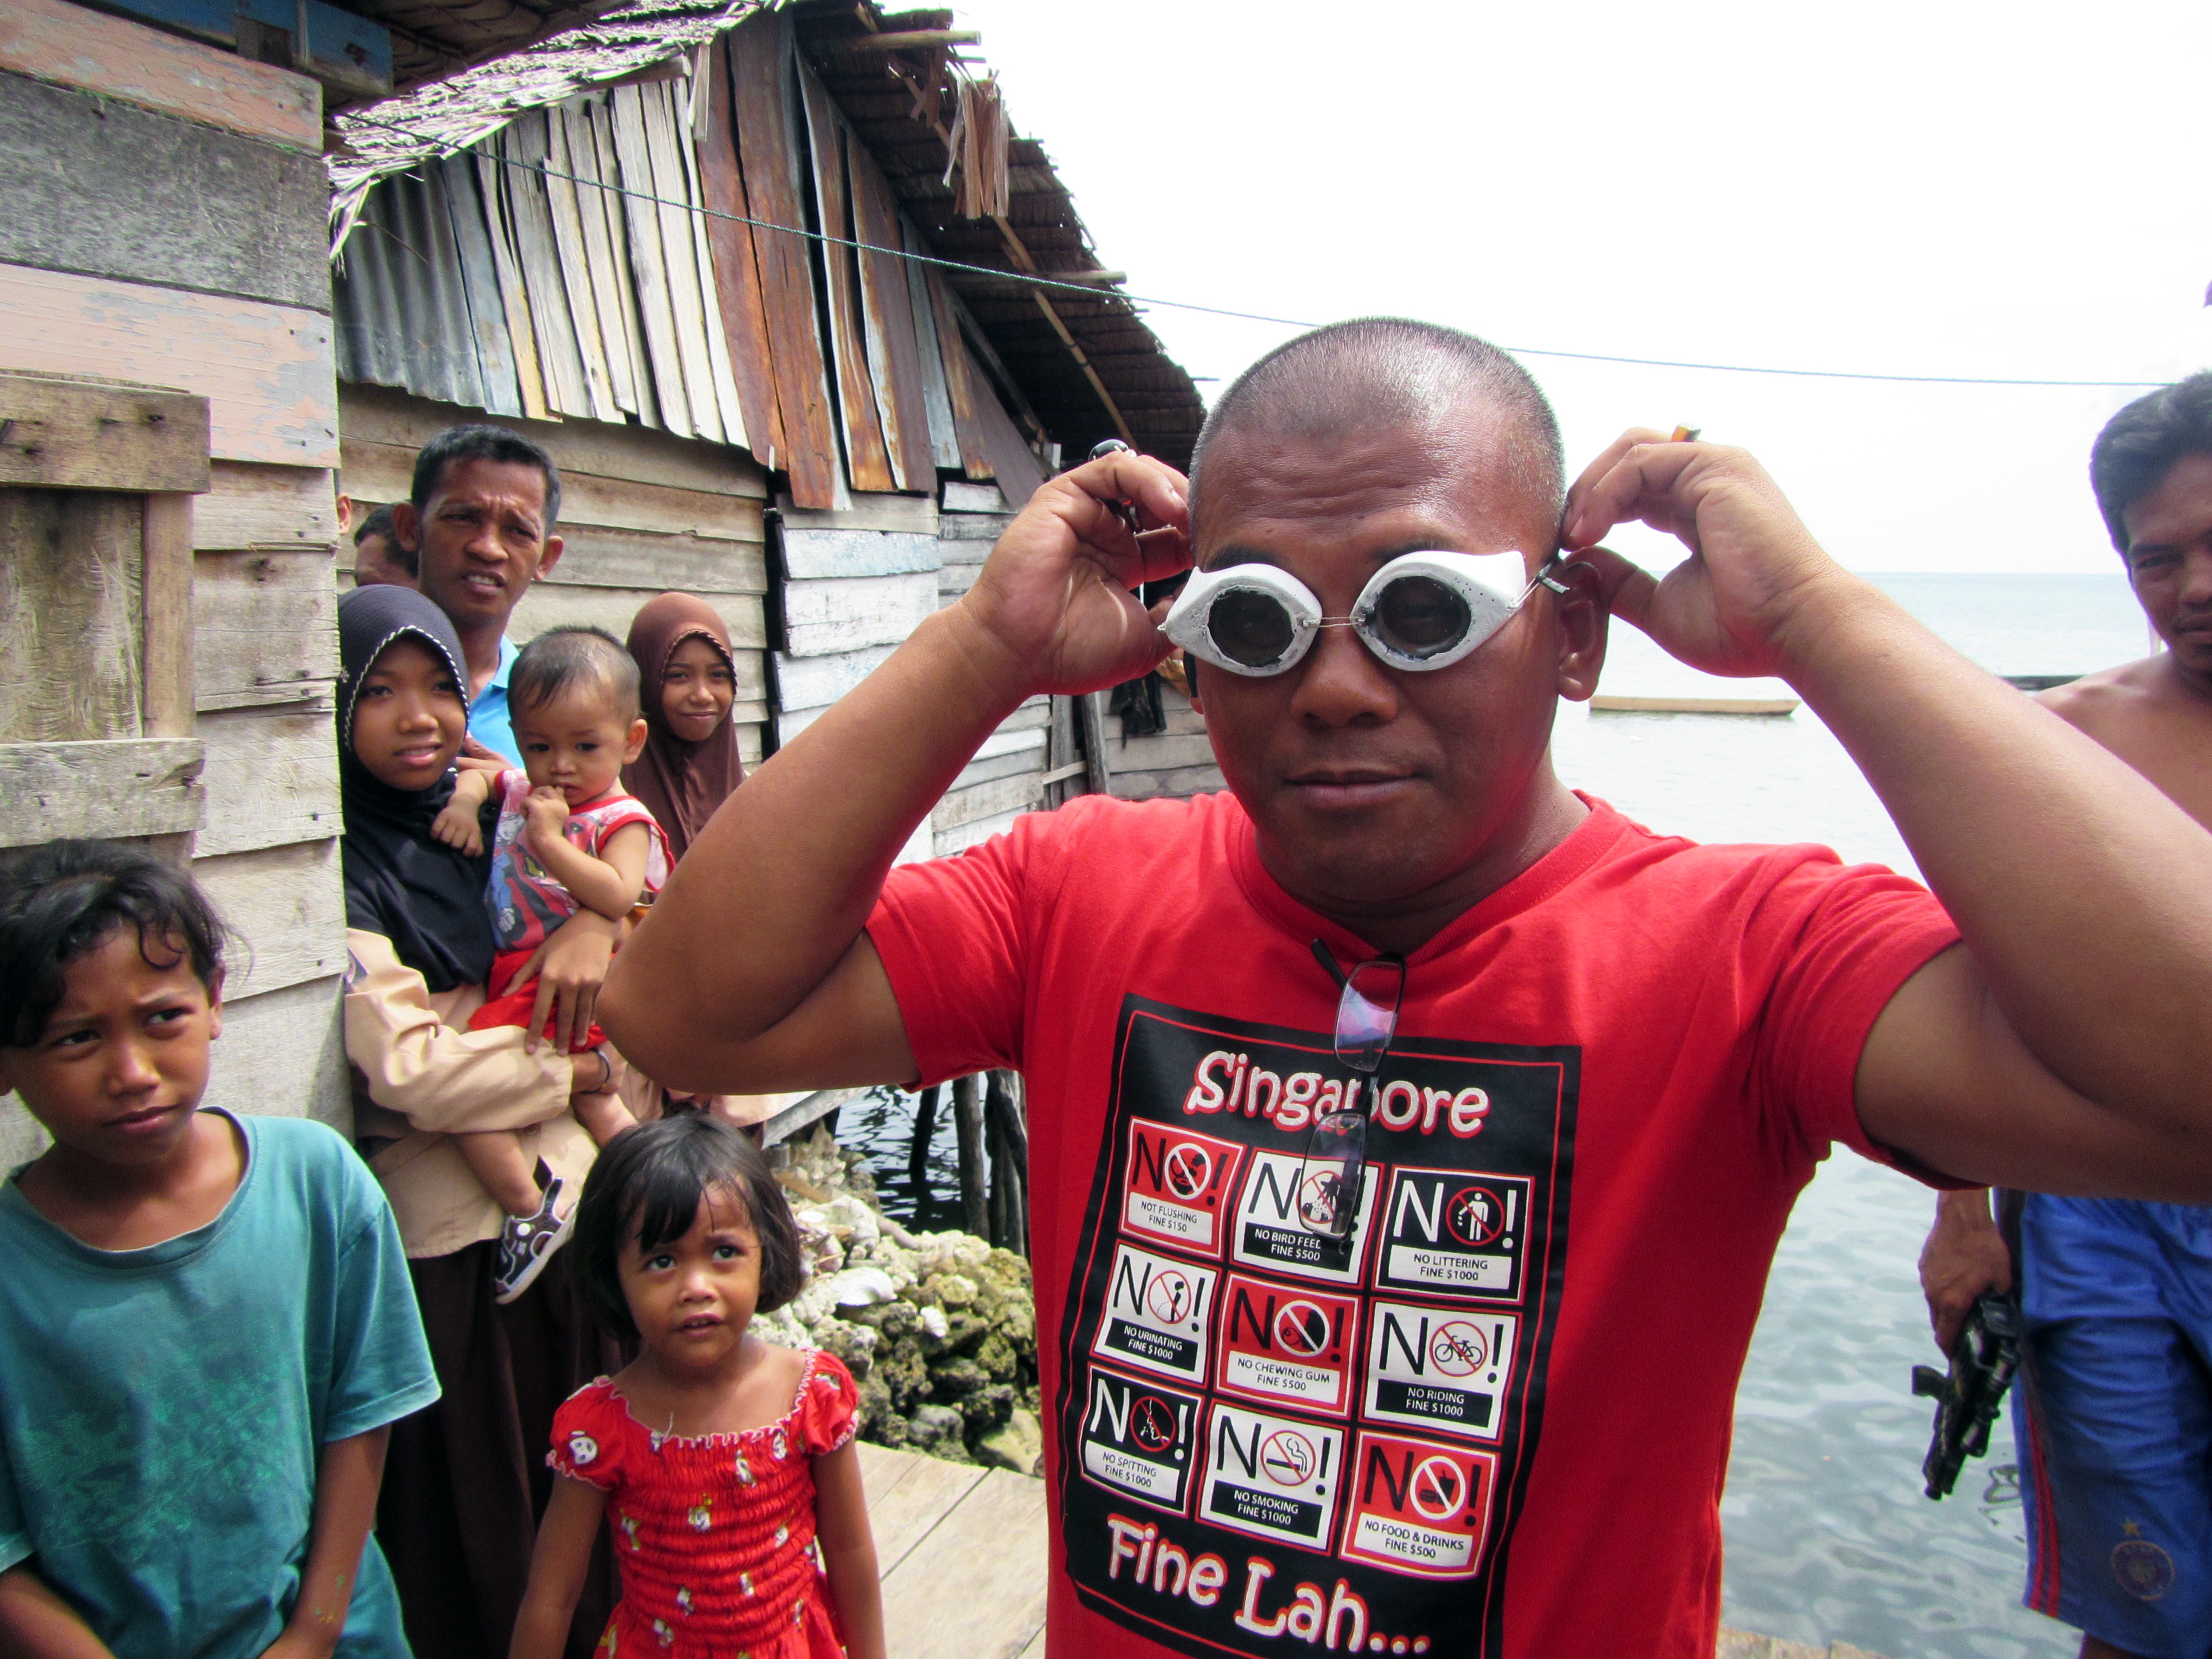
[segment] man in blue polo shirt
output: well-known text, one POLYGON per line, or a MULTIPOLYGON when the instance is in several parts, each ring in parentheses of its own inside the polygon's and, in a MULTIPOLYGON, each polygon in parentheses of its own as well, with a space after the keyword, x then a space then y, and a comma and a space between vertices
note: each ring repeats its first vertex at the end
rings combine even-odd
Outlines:
POLYGON ((460 638, 470 681, 469 736, 512 764, 522 764, 511 726, 507 681, 518 648, 505 637, 512 611, 532 583, 552 571, 562 552, 562 540, 553 532, 561 501, 561 482, 555 464, 538 446, 515 433, 486 423, 447 428, 422 449, 415 465, 410 501, 394 504, 392 513, 400 544, 417 555, 419 590, 445 611, 460 638))

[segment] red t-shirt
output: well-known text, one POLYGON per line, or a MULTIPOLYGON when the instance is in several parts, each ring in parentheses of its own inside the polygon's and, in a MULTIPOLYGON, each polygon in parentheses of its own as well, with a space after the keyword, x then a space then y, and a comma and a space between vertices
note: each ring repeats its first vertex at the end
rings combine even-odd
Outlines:
POLYGON ((1774 1249, 1795 1198, 1836 1140, 1877 1158, 1853 1106, 1855 1068, 1873 1021, 1901 983, 1958 935, 1926 890, 1881 867, 1844 868, 1823 848, 1707 847, 1655 836, 1599 802, 1566 842, 1409 957, 1395 1043, 1366 1090, 1368 1175, 1354 1238, 1334 1249, 1300 1225, 1294 1200, 1310 1123, 1357 1077, 1332 1052, 1338 988, 1311 952, 1317 938, 1346 965, 1373 951, 1291 899, 1261 866, 1249 820, 1230 795, 1180 802, 1079 801, 953 859, 895 869, 870 924, 926 1082, 997 1066, 1023 1071, 1030 1104, 1032 1234, 1054 1530, 1049 1630, 1054 1652, 1266 1656, 1303 1650, 1571 1659, 1581 1655, 1711 1656, 1719 1618, 1722 1492, 1736 1385, 1774 1249))

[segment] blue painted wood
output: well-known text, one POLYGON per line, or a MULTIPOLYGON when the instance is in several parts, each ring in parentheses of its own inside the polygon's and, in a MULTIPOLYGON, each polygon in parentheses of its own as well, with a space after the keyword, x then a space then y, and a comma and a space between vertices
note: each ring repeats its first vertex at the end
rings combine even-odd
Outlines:
POLYGON ((936 537, 926 533, 856 530, 803 529, 787 526, 781 532, 785 573, 791 579, 848 578, 937 571, 943 562, 936 537))
MULTIPOLYGON (((389 29, 319 0, 306 0, 307 40, 303 63, 295 43, 293 67, 368 96, 387 94, 392 90, 392 52, 389 29)), ((299 0, 106 0, 104 7, 226 46, 237 45, 237 21, 241 15, 267 27, 294 32, 301 16, 299 0)))

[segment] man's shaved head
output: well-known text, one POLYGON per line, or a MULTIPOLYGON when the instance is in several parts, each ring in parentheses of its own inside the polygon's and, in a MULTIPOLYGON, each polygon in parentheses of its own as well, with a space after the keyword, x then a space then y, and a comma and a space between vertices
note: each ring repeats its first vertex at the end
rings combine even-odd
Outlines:
POLYGON ((1510 453, 1501 457, 1513 484, 1545 506, 1554 524, 1565 501, 1564 453, 1556 418, 1541 390, 1522 368, 1502 349, 1462 331, 1406 319, 1370 317, 1332 325, 1296 337, 1256 362, 1235 380, 1210 411, 1195 446, 1190 474, 1193 513, 1205 491, 1204 473, 1208 450, 1227 435, 1318 443, 1348 430, 1448 422, 1462 411, 1478 410, 1503 416, 1510 453))

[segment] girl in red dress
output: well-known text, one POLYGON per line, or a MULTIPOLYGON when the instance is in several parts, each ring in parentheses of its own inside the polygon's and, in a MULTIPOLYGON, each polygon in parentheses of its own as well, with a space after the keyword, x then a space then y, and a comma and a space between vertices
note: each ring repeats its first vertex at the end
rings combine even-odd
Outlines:
POLYGON ((858 1395, 848 1371, 832 1354, 775 1347, 748 1330, 752 1314, 781 1306, 799 1290, 802 1269, 794 1221, 762 1153, 744 1134, 710 1115, 696 1114, 660 1119, 623 1133, 599 1154, 580 1200, 574 1240, 586 1291, 603 1322, 641 1345, 636 1362, 577 1391, 555 1415, 550 1464, 560 1476, 542 1522, 509 1659, 559 1659, 603 1514, 612 1528, 623 1595, 599 1645, 608 1659, 884 1659, 878 1572, 854 1439, 858 1395))

